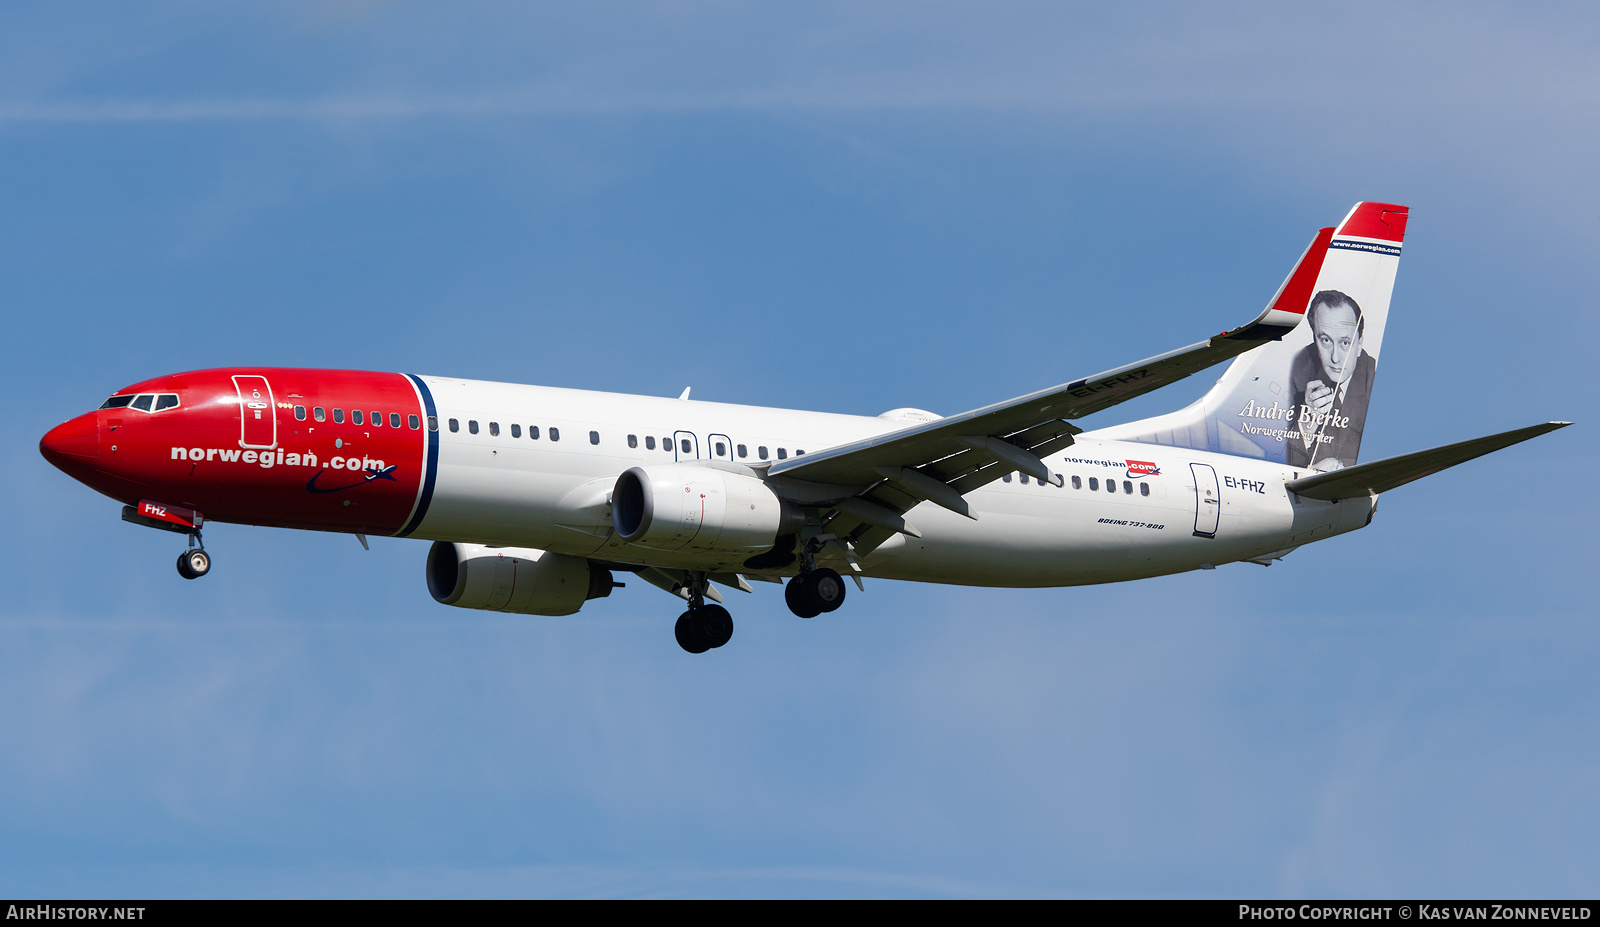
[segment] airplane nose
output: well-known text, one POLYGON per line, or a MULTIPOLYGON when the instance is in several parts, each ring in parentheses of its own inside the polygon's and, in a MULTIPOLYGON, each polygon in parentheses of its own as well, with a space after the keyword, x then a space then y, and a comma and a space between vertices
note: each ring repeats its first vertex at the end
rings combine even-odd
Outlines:
POLYGON ((100 454, 99 430, 97 416, 91 412, 68 421, 49 431, 40 441, 40 452, 52 464, 63 469, 75 463, 98 462, 100 454))

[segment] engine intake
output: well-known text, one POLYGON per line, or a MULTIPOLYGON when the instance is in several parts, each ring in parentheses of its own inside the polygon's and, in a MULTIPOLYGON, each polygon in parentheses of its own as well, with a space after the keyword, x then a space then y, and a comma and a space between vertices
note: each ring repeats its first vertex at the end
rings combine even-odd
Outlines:
POLYGON ((619 476, 613 491, 612 521, 618 537, 625 542, 646 548, 668 551, 686 550, 746 554, 771 548, 778 534, 797 530, 804 519, 804 512, 779 498, 765 482, 754 476, 693 464, 670 464, 630 468, 619 476))
POLYGON ((610 571, 585 559, 535 549, 487 546, 461 543, 435 542, 430 549, 426 569, 427 589, 436 601, 451 606, 524 614, 555 616, 575 614, 588 599, 608 596, 615 585, 610 571))

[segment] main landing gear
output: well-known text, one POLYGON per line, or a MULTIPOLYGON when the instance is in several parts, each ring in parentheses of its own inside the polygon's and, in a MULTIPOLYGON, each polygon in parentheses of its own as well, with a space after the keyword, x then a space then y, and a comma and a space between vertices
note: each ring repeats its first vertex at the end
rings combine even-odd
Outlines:
POLYGON ((177 560, 177 571, 185 579, 196 579, 208 573, 211 566, 210 557, 203 547, 198 530, 189 535, 191 547, 180 554, 177 560), (192 546, 197 544, 201 546, 192 546))
POLYGON ((705 573, 690 573, 681 586, 674 586, 671 591, 678 593, 688 591, 689 607, 677 620, 674 631, 677 642, 687 652, 697 654, 724 646, 733 636, 733 623, 730 613, 720 605, 706 602, 706 597, 710 584, 705 573))
MULTIPOLYGON (((720 605, 707 602, 705 597, 709 586, 705 573, 686 575, 681 585, 673 585, 670 590, 679 594, 689 593, 689 608, 677 619, 674 630, 677 643, 687 652, 697 654, 721 647, 728 643, 733 633, 733 621, 728 611, 720 605)), ((785 585, 785 600, 792 612, 803 619, 838 610, 846 598, 846 588, 843 578, 833 569, 816 566, 811 557, 806 557, 800 573, 785 585)))
POLYGON ((691 604, 689 609, 680 616, 675 625, 675 635, 678 643, 687 652, 697 654, 726 645, 733 633, 733 623, 730 613, 718 604, 707 604, 702 601, 698 604, 691 604))
POLYGON ((802 572, 789 581, 785 588, 785 602, 795 615, 808 619, 823 613, 835 611, 843 604, 846 594, 845 583, 838 572, 825 567, 802 572))

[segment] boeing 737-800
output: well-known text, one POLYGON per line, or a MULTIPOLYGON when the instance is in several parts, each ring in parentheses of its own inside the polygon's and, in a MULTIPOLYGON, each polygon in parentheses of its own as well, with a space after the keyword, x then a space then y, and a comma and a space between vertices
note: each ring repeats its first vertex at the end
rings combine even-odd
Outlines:
POLYGON ((734 627, 719 587, 752 591, 751 580, 785 584, 787 605, 804 619, 835 610, 863 577, 984 586, 1041 587, 1124 581, 1242 561, 1271 564, 1303 545, 1369 525, 1381 492, 1566 424, 1553 422, 1390 459, 1357 462, 1408 214, 1406 207, 1363 201, 1335 228, 1322 229, 1262 313, 1244 326, 1147 360, 953 416, 905 408, 866 417, 617 394, 394 373, 245 367, 203 370, 160 377, 130 386, 43 436, 40 452, 65 473, 124 504, 124 520, 189 535, 177 571, 191 580, 211 569, 201 527, 216 521, 432 540, 425 571, 428 591, 446 605, 534 615, 571 615, 630 573, 687 602, 674 628, 681 647, 696 654, 728 643, 734 627), (1205 397, 1178 412, 1089 433, 1071 422, 1230 359, 1234 361, 1205 397))

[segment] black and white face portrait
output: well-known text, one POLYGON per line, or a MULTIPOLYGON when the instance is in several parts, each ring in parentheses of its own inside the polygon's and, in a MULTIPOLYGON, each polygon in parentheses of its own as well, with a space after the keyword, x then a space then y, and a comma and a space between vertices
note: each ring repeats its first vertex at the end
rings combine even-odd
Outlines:
POLYGON ((1355 306, 1345 302, 1331 304, 1322 302, 1313 308, 1309 321, 1318 355, 1329 386, 1340 386, 1347 382, 1354 373, 1361 351, 1361 320, 1355 306))

